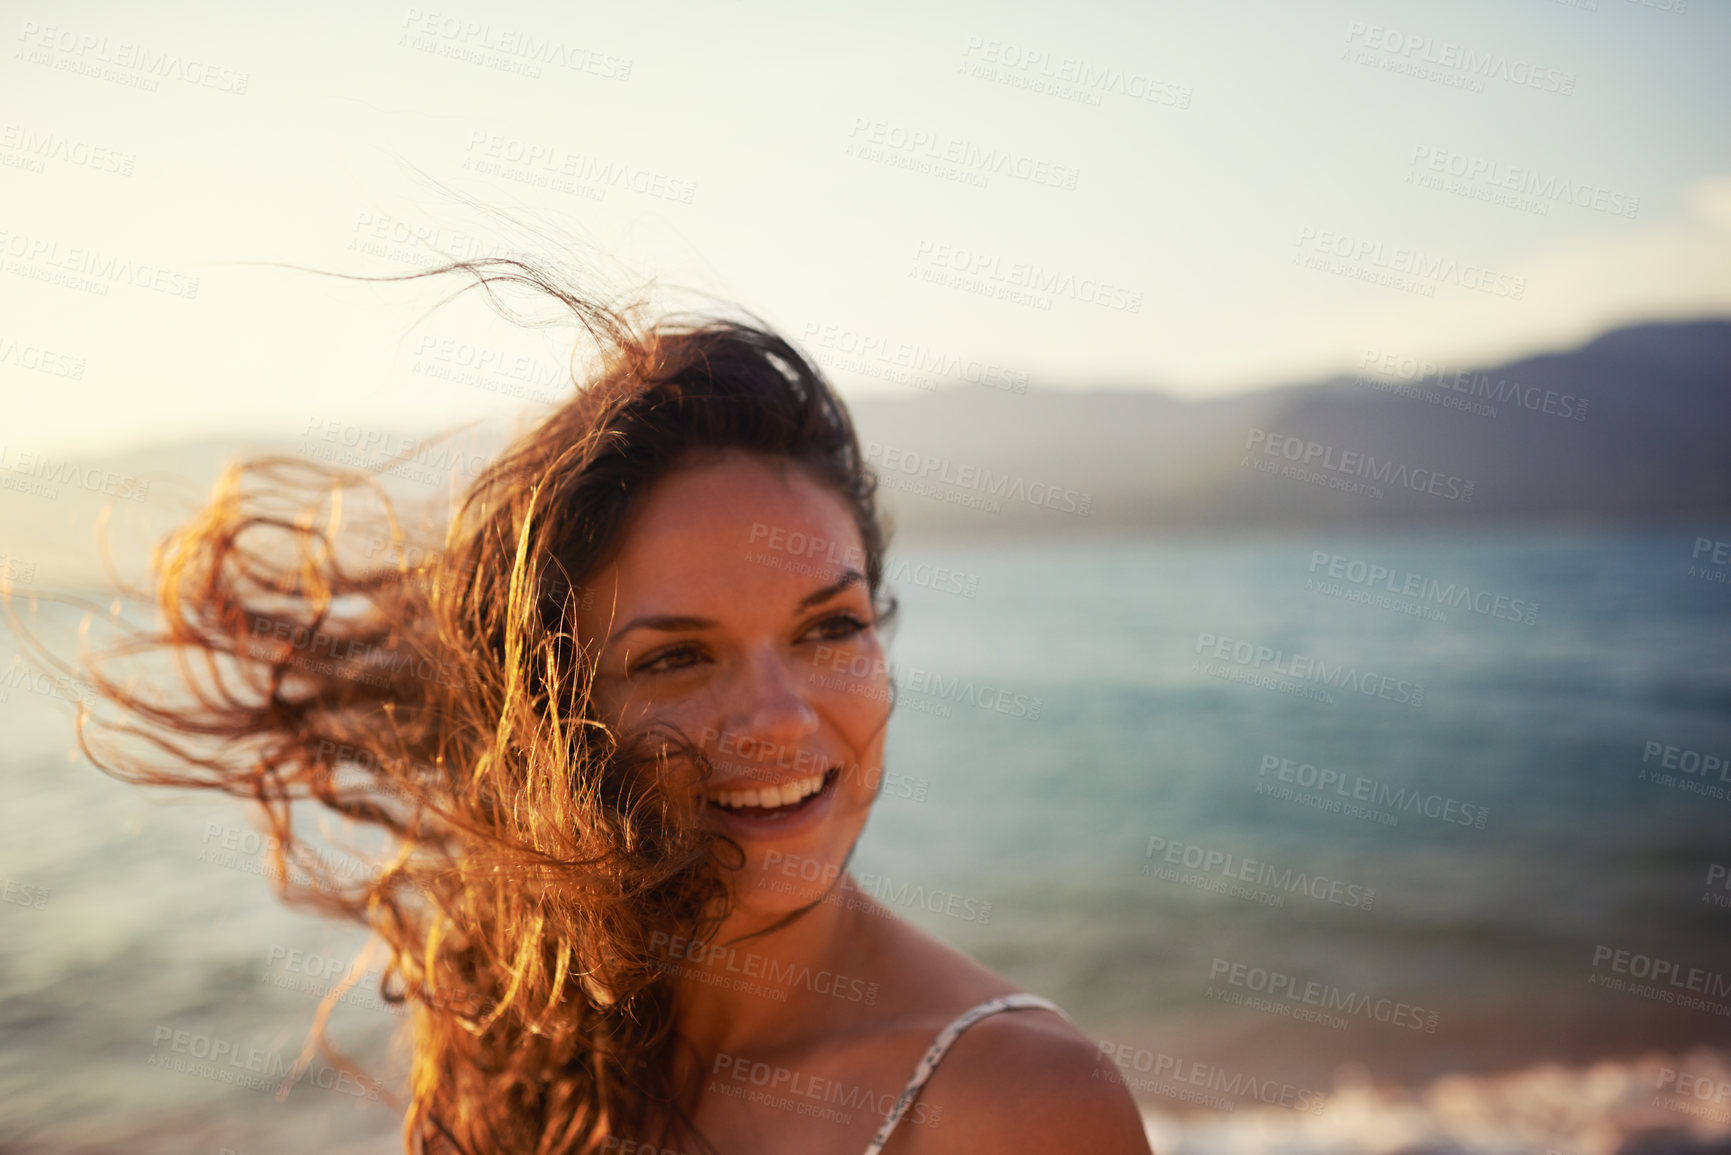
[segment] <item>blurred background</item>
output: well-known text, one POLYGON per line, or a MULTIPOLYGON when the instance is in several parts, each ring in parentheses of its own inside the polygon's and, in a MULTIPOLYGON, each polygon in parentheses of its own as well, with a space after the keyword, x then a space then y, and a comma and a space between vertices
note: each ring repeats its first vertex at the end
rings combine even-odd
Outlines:
MULTIPOLYGON (((1063 1006, 1120 1064, 1159 1152, 1673 1152, 1731 1150, 1731 78, 1731 8, 1699 0, 911 5, 326 4, 238 7, 2 2, 0 16, 0 572, 42 635, 75 653, 79 620, 53 598, 109 605, 99 520, 119 577, 144 577, 149 544, 193 514, 226 461, 253 451, 388 468, 395 493, 434 502, 462 488, 501 439, 570 392, 575 333, 515 326, 450 283, 365 284, 296 270, 395 276, 451 258, 529 254, 665 308, 745 307, 802 345, 848 397, 897 525, 890 576, 902 603, 887 789, 858 852, 861 883, 895 911, 1063 1006)), ((186 1048, 296 1059, 320 997, 365 939, 276 904, 251 818, 223 801, 136 790, 106 778, 72 749, 78 682, 45 678, 0 637, 0 1152, 397 1151, 397 1116, 316 1060, 284 1095, 221 1081, 186 1048)), ((332 1034, 383 1069, 403 1018, 363 985, 338 1004, 332 1034)))

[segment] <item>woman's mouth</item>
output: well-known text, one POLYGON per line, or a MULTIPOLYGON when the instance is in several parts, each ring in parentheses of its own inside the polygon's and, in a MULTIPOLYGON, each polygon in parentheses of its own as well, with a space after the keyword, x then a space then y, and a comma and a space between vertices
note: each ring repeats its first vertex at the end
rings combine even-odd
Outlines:
POLYGON ((821 799, 830 795, 840 769, 833 767, 824 772, 784 783, 740 789, 707 791, 705 797, 712 806, 727 816, 759 821, 782 821, 808 809, 821 799))

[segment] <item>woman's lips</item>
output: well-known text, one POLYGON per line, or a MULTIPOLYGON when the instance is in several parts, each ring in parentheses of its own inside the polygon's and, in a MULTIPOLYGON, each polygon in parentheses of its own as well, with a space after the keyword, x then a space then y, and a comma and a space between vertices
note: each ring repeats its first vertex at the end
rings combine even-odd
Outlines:
POLYGON ((784 783, 731 789, 711 789, 705 793, 711 802, 731 810, 757 810, 766 812, 791 806, 824 787, 831 771, 824 771, 784 783))
POLYGON ((840 771, 833 767, 822 774, 780 785, 736 791, 726 790, 708 792, 707 814, 725 831, 755 838, 787 836, 802 832, 822 819, 833 803, 840 771), (726 805, 720 799, 741 799, 752 795, 757 797, 759 805, 726 805), (767 791, 775 791, 778 804, 766 807, 760 803, 767 791), (778 801, 790 792, 798 794, 793 801, 784 804, 778 801))

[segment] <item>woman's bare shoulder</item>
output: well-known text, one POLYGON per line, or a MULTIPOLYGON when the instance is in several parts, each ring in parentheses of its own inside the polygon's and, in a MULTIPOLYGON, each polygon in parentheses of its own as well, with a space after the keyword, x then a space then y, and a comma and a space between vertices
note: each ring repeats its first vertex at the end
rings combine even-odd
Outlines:
POLYGON ((1150 1155, 1141 1115, 1114 1064, 1076 1026, 1048 1011, 1031 1008, 997 1013, 979 1021, 960 1036, 934 1072, 921 1094, 931 1126, 912 1128, 888 1149, 899 1155, 912 1155, 961 1150, 988 1150, 1005 1155, 1082 1149, 1096 1155, 1150 1155))
MULTIPOLYGON (((920 1092, 928 1125, 899 1127, 886 1150, 887 1155, 933 1155, 963 1150, 989 1150, 1001 1155, 1083 1149, 1101 1155, 1149 1155, 1140 1112, 1112 1061, 1099 1055, 1098 1046, 1063 1017, 1043 1009, 1023 1008, 988 1015, 961 1033, 920 1092)), ((898 919, 881 925, 873 960, 902 981, 886 977, 886 994, 876 1025, 898 1039, 898 1054, 923 1050, 954 1017, 984 1000, 1022 992, 1016 984, 930 935, 898 919)))

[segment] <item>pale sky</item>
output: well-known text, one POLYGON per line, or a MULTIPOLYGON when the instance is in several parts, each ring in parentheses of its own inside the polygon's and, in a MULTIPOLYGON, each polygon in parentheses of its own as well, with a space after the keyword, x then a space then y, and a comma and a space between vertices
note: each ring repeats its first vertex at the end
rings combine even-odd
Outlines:
POLYGON ((1 444, 49 452, 100 452, 167 438, 303 430, 330 420, 405 430, 518 409, 517 381, 543 388, 555 340, 511 333, 476 306, 421 319, 440 291, 356 286, 245 263, 279 261, 363 274, 406 271, 396 238, 420 232, 467 256, 527 244, 463 197, 501 210, 590 255, 614 282, 654 277, 742 304, 802 342, 851 394, 912 392, 962 369, 1046 388, 1143 387, 1202 397, 1354 370, 1373 352, 1461 366, 1575 343, 1619 322, 1731 314, 1731 4, 1689 0, 1490 0, 1153 3, 598 4, 579 2, 140 4, 9 1, 0 4, 0 336, 1 444), (453 382, 448 375, 484 357, 528 356, 537 367, 453 382))

